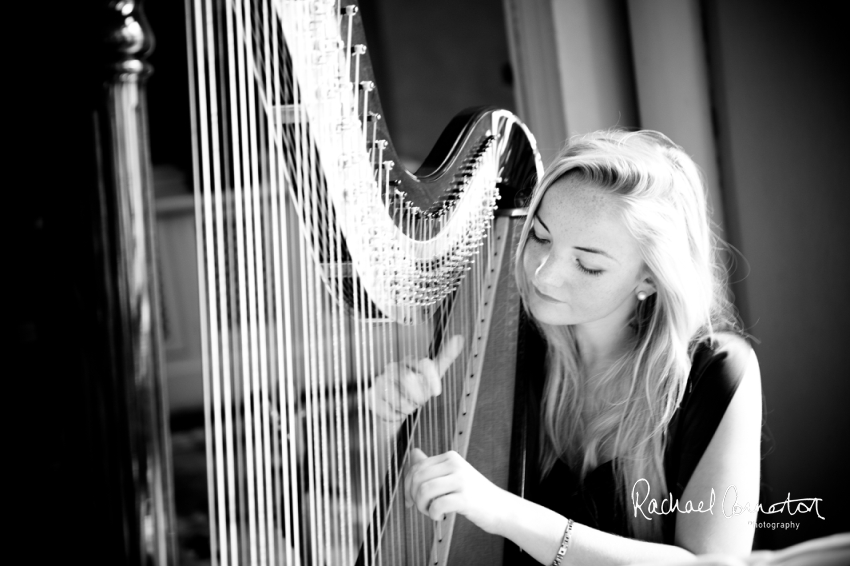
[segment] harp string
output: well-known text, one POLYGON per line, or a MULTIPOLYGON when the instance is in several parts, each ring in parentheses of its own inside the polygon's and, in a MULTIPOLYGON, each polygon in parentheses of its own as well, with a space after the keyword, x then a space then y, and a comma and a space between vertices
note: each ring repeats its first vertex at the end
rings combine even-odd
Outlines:
MULTIPOLYGON (((405 359, 417 359, 417 353, 416 344, 410 340, 402 341, 403 351, 401 356, 405 359)), ((422 447, 422 440, 423 432, 426 432, 427 427, 418 426, 416 429, 418 435, 417 444, 422 447)), ((412 233, 413 218, 411 214, 407 214, 406 217, 406 227, 407 233, 412 233)), ((419 543, 419 525, 413 531, 415 544, 414 547, 418 547, 419 543)), ((406 306, 405 311, 406 309, 405 317, 411 317, 412 314, 410 306, 406 306)), ((399 494, 399 498, 404 495, 399 494)))
MULTIPOLYGON (((371 509, 374 480, 372 476, 372 457, 364 457, 366 452, 363 447, 373 445, 373 437, 371 433, 375 428, 374 421, 364 423, 364 397, 366 388, 364 376, 371 375, 368 352, 371 348, 373 336, 366 328, 365 316, 355 316, 355 332, 354 349, 357 395, 358 404, 357 412, 358 432, 360 440, 359 452, 360 476, 360 503, 358 517, 360 524, 360 534, 364 547, 371 550, 373 548, 371 540, 366 540, 366 525, 368 518, 367 509, 371 509)), ((346 11, 346 19, 345 72, 346 78, 351 76, 352 35, 354 10, 350 9, 346 11)), ((364 291, 355 277, 354 283, 355 311, 362 309, 364 314, 367 307, 364 291)), ((336 24, 342 24, 342 11, 334 4, 335 13, 340 14, 336 24)), ((340 290, 339 304, 342 305, 341 278, 336 282, 340 290)), ((342 239, 338 230, 336 236, 337 243, 342 239)), ((349 506, 354 503, 349 501, 349 506)))
MULTIPOLYGON (((223 564, 227 564, 227 553, 229 545, 233 564, 238 563, 238 534, 236 530, 235 503, 235 487, 233 483, 233 435, 231 413, 233 402, 230 393, 230 343, 228 329, 228 280, 225 262, 224 231, 222 204, 221 170, 218 123, 218 101, 216 88, 210 88, 209 92, 210 106, 208 118, 211 136, 201 138, 211 140, 211 158, 205 158, 205 187, 209 187, 211 179, 215 194, 215 226, 208 224, 208 250, 213 243, 212 235, 215 234, 215 250, 209 253, 208 258, 211 269, 209 281, 212 296, 219 298, 220 309, 217 313, 215 299, 210 302, 213 338, 212 342, 214 349, 219 349, 218 336, 221 340, 220 350, 221 357, 215 352, 213 356, 213 382, 217 491, 219 506, 218 540, 221 547, 220 556, 223 564), (223 442, 226 442, 227 460, 223 460, 223 442), (229 478, 226 499, 224 483, 225 478, 229 478), (224 440, 222 436, 222 413, 224 420, 224 440), (230 527, 230 545, 226 535, 230 527), (223 505, 226 500, 230 506, 223 505)), ((208 65, 210 78, 214 77, 216 70, 215 49, 211 6, 205 13, 204 24, 208 49, 201 48, 209 57, 208 65)), ((203 104, 207 86, 202 83, 201 100, 203 104)), ((204 74, 205 69, 202 62, 198 69, 204 74)), ((202 128, 207 124, 202 121, 202 128)))
MULTIPOLYGON (((331 262, 336 268, 335 272, 336 282, 335 288, 336 294, 333 304, 336 329, 333 351, 342 353, 334 358, 339 376, 336 382, 336 391, 339 398, 335 413, 337 424, 337 449, 338 469, 344 496, 343 501, 345 516, 340 515, 340 527, 343 532, 343 563, 352 563, 353 543, 353 510, 354 504, 352 486, 352 472, 349 456, 351 452, 349 418, 349 403, 347 389, 349 378, 346 362, 350 359, 347 346, 351 342, 343 331, 346 327, 344 307, 345 301, 343 289, 343 262, 341 225, 338 221, 333 224, 334 234, 334 251, 331 262)), ((327 205, 326 218, 330 219, 331 215, 330 203, 326 200, 327 205)), ((336 17, 336 29, 340 29, 341 17, 336 17)), ((334 3, 332 8, 336 14, 340 13, 338 6, 334 3)))
MULTIPOLYGON (((214 290, 207 288, 215 281, 212 244, 211 201, 209 193, 209 152, 205 141, 210 138, 207 126, 207 102, 205 88, 206 82, 206 71, 203 44, 204 39, 203 28, 199 23, 203 17, 200 2, 196 1, 193 7, 194 21, 187 19, 187 49, 199 54, 195 65, 191 65, 189 74, 190 92, 198 92, 198 97, 190 96, 192 124, 193 131, 200 131, 200 143, 197 136, 192 136, 193 154, 201 158, 193 160, 193 179, 203 178, 202 183, 194 182, 195 204, 196 240, 199 262, 199 289, 202 308, 200 310, 201 321, 202 371, 205 378, 203 382, 205 437, 208 441, 213 437, 220 448, 220 437, 214 436, 211 412, 212 402, 218 407, 218 393, 211 394, 207 377, 212 375, 212 383, 218 383, 218 335, 216 323, 217 314, 214 290), (214 297, 208 304, 207 297, 214 297), (197 89, 197 83, 203 88, 197 89)), ((208 494, 218 491, 220 499, 223 490, 216 480, 221 478, 212 468, 220 469, 219 450, 206 450, 207 480, 208 494)), ((221 530, 224 521, 219 522, 222 514, 216 512, 215 505, 209 505, 209 518, 212 532, 211 541, 211 553, 213 557, 213 564, 217 564, 218 549, 216 529, 221 530)), ((225 545, 223 555, 227 554, 225 545)))
MULTIPOLYGON (((319 403, 318 396, 315 352, 305 350, 305 359, 309 365, 308 375, 309 387, 306 440, 311 509, 310 518, 311 550, 318 564, 324 563, 324 539, 322 535, 324 527, 323 515, 324 509, 320 499, 321 487, 320 482, 319 459, 313 439, 319 436, 319 403)), ((307 143, 306 133, 303 127, 307 119, 305 115, 300 117, 298 123, 301 136, 298 142, 298 151, 302 154, 298 162, 306 164, 301 169, 301 180, 298 186, 307 188, 301 191, 305 198, 301 221, 309 222, 312 218, 312 193, 314 186, 311 182, 313 153, 307 143)), ((316 313, 315 301, 313 292, 312 273, 307 267, 307 253, 305 240, 301 238, 301 269, 303 289, 307 292, 306 303, 311 312, 316 313)), ((305 309, 302 313, 302 327, 308 330, 308 339, 302 343, 302 347, 316 342, 313 319, 305 309)), ((315 239, 315 230, 310 230, 311 237, 315 239)), ((305 112, 305 107, 300 107, 301 112, 305 112)), ((295 41, 302 41, 300 35, 295 41)), ((296 90, 300 94, 300 90, 296 86, 296 90)))
MULTIPOLYGON (((202 199, 201 184, 196 182, 193 187, 196 255, 199 259, 199 301, 201 305, 207 305, 207 282, 209 278, 207 272, 203 269, 207 243, 205 221, 208 217, 204 212, 205 208, 209 208, 209 200, 202 199)), ((206 308, 199 308, 201 344, 201 360, 202 376, 210 375, 210 344, 209 315, 206 308)), ((204 427, 205 438, 209 439, 212 431, 211 414, 211 395, 204 380, 203 387, 204 427)), ((213 450, 205 450, 207 492, 212 493, 215 489, 213 450)), ((186 26, 187 52, 197 49, 195 26, 194 18, 186 17, 186 26)), ((199 129, 199 103, 194 96, 189 96, 191 128, 193 134, 199 129)), ((190 61, 188 76, 190 93, 196 93, 197 71, 190 61)), ((192 171, 193 179, 200 179, 202 167, 198 159, 193 159, 192 171)), ((200 155, 201 149, 196 135, 191 135, 192 155, 200 155)), ((214 510, 210 507, 210 524, 214 530, 217 521, 214 510)), ((215 541, 216 537, 211 536, 211 553, 216 556, 217 550, 215 541)), ((187 0, 186 13, 190 13, 187 0)))
MULTIPOLYGON (((274 115, 266 112, 267 128, 274 134, 268 137, 267 153, 270 157, 270 195, 269 210, 271 218, 272 238, 272 256, 274 313, 271 317, 274 323, 275 348, 271 351, 279 353, 284 352, 282 320, 283 316, 280 260, 283 253, 280 238, 279 202, 282 179, 279 174, 280 168, 279 154, 280 138, 279 126, 273 121, 274 115)), ((287 485, 287 464, 285 456, 286 452, 281 450, 285 438, 284 434, 285 424, 280 417, 283 413, 281 403, 281 382, 277 381, 272 391, 272 400, 277 428, 277 434, 273 434, 273 460, 278 470, 274 477, 273 504, 278 521, 275 526, 274 537, 285 541, 290 540, 288 513, 288 494, 282 493, 282 487, 287 485)), ((276 42, 276 25, 270 31, 268 4, 263 4, 263 28, 266 81, 266 100, 280 100, 280 86, 276 45, 272 54, 269 40, 276 42)), ((289 545, 282 543, 277 552, 279 562, 291 563, 291 555, 285 553, 289 545)), ((286 380, 287 374, 281 360, 277 360, 276 366, 286 380)))
POLYGON ((269 504, 271 498, 268 494, 270 481, 269 445, 268 378, 267 326, 263 320, 265 310, 265 275, 263 271, 265 218, 262 213, 263 188, 266 184, 259 170, 266 156, 259 151, 258 140, 262 135, 262 121, 258 120, 256 104, 257 97, 255 81, 251 80, 250 69, 258 69, 253 57, 253 39, 250 34, 253 24, 249 2, 243 3, 245 25, 250 41, 245 41, 246 63, 249 111, 250 173, 251 212, 249 225, 253 228, 253 253, 250 260, 256 288, 255 312, 257 363, 252 384, 254 388, 254 411, 256 451, 259 455, 257 479, 258 489, 258 515, 260 564, 267 564, 270 556, 274 556, 269 504))
MULTIPOLYGON (((263 326, 266 330, 265 346, 266 358, 264 387, 266 392, 263 399, 264 447, 266 483, 266 505, 268 552, 269 562, 273 563, 277 554, 277 543, 279 539, 277 529, 279 514, 277 503, 280 497, 277 488, 275 469, 278 465, 275 456, 275 442, 274 399, 277 389, 273 379, 278 373, 279 366, 274 345, 275 321, 272 313, 276 297, 274 291, 271 271, 274 258, 271 251, 272 226, 271 209, 274 190, 274 173, 275 169, 273 148, 274 130, 270 121, 270 113, 264 106, 258 122, 261 132, 261 153, 268 164, 261 169, 263 191, 260 206, 263 219, 263 247, 268 258, 261 261, 264 284, 268 298, 264 306, 264 317, 263 326)), ((268 24, 268 3, 262 2, 260 18, 262 22, 263 30, 261 37, 263 41, 262 60, 265 73, 262 100, 270 101, 273 79, 270 75, 270 62, 268 24)))
MULTIPOLYGON (((278 466, 278 472, 275 476, 274 502, 278 521, 274 535, 283 541, 278 550, 278 561, 287 564, 293 564, 293 547, 297 557, 299 542, 293 535, 292 506, 292 495, 287 488, 296 474, 291 474, 287 438, 293 422, 292 404, 287 402, 287 384, 292 377, 292 366, 291 329, 289 325, 289 279, 288 250, 281 236, 287 232, 284 185, 284 167, 282 149, 282 124, 278 124, 273 113, 266 113, 268 129, 275 134, 268 139, 271 173, 271 192, 270 209, 272 225, 272 257, 274 296, 275 351, 283 354, 283 360, 278 360, 279 377, 273 392, 277 418, 278 434, 274 436, 274 461, 278 466)), ((268 4, 263 5, 265 69, 266 73, 266 100, 281 101, 283 96, 280 77, 277 25, 269 25, 268 4), (268 43, 271 36, 271 49, 268 43), (272 81, 267 80, 270 74, 272 81)))
POLYGON ((250 226, 247 226, 245 193, 250 188, 249 167, 243 154, 248 151, 248 128, 245 77, 245 54, 242 48, 244 41, 241 20, 241 10, 229 0, 226 4, 228 58, 230 77, 230 102, 231 108, 232 132, 236 136, 231 145, 232 159, 234 170, 233 178, 235 215, 236 251, 236 266, 240 346, 239 352, 242 417, 237 420, 244 428, 244 434, 237 435, 238 452, 245 454, 239 457, 240 464, 244 463, 244 478, 239 481, 239 486, 245 486, 247 493, 244 500, 247 506, 247 561, 252 564, 260 563, 257 548, 257 522, 254 441, 254 425, 251 382, 254 357, 253 339, 255 331, 253 324, 254 299, 253 290, 248 288, 249 282, 253 283, 253 273, 249 274, 246 258, 247 253, 246 228, 250 235, 250 226))

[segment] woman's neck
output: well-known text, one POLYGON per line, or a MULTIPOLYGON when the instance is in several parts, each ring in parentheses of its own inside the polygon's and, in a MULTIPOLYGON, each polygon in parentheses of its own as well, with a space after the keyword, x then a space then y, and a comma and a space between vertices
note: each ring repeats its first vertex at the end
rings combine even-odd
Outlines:
POLYGON ((627 347, 633 332, 626 321, 618 321, 603 320, 574 326, 575 335, 582 364, 588 373, 593 374, 603 372, 613 364, 623 353, 627 347))

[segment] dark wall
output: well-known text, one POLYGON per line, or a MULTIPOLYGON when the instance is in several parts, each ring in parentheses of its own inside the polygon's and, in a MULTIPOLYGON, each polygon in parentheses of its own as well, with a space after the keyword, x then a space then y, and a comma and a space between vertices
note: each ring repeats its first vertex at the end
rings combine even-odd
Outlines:
POLYGON ((755 346, 760 361, 766 412, 763 505, 798 498, 820 498, 820 519, 813 514, 762 515, 761 519, 801 522, 798 530, 759 530, 758 536, 763 545, 774 548, 849 529, 850 489, 847 482, 850 383, 847 358, 850 314, 850 221, 850 190, 846 166, 850 152, 850 92, 845 68, 850 47, 847 38, 848 9, 843 2, 786 2, 725 0, 705 3, 716 107, 722 177, 729 238, 745 257, 733 275, 734 287, 747 330, 761 342, 755 346))
POLYGON ((502 2, 498 0, 421 0, 400 2, 391 0, 366 0, 360 2, 382 103, 395 147, 410 169, 415 169, 422 162, 451 118, 463 109, 475 106, 493 106, 514 110, 512 79, 502 2))

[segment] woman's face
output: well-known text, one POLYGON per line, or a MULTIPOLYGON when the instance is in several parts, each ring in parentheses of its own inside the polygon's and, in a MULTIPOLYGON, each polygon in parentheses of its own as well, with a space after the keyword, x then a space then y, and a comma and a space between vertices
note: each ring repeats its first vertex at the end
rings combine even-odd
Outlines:
POLYGON ((523 263, 529 288, 528 305, 537 321, 553 325, 577 325, 600 322, 613 324, 620 327, 628 323, 636 304, 637 291, 652 292, 653 288, 646 280, 647 276, 637 242, 625 226, 615 197, 568 174, 549 187, 537 209, 525 248, 523 263))

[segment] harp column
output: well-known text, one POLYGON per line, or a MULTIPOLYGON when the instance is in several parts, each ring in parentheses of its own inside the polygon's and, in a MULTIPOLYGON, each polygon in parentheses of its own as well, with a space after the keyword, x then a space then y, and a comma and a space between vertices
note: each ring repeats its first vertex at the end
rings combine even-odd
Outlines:
POLYGON ((93 115, 96 139, 98 187, 95 203, 99 210, 92 235, 97 262, 97 303, 99 327, 96 346, 100 350, 95 380, 91 385, 99 399, 93 433, 106 470, 110 517, 121 525, 109 531, 109 545, 121 553, 126 564, 173 564, 171 473, 164 396, 160 307, 153 215, 152 180, 148 140, 145 83, 152 70, 145 60, 153 49, 153 38, 138 1, 126 0, 101 3, 104 63, 97 104, 93 115))

